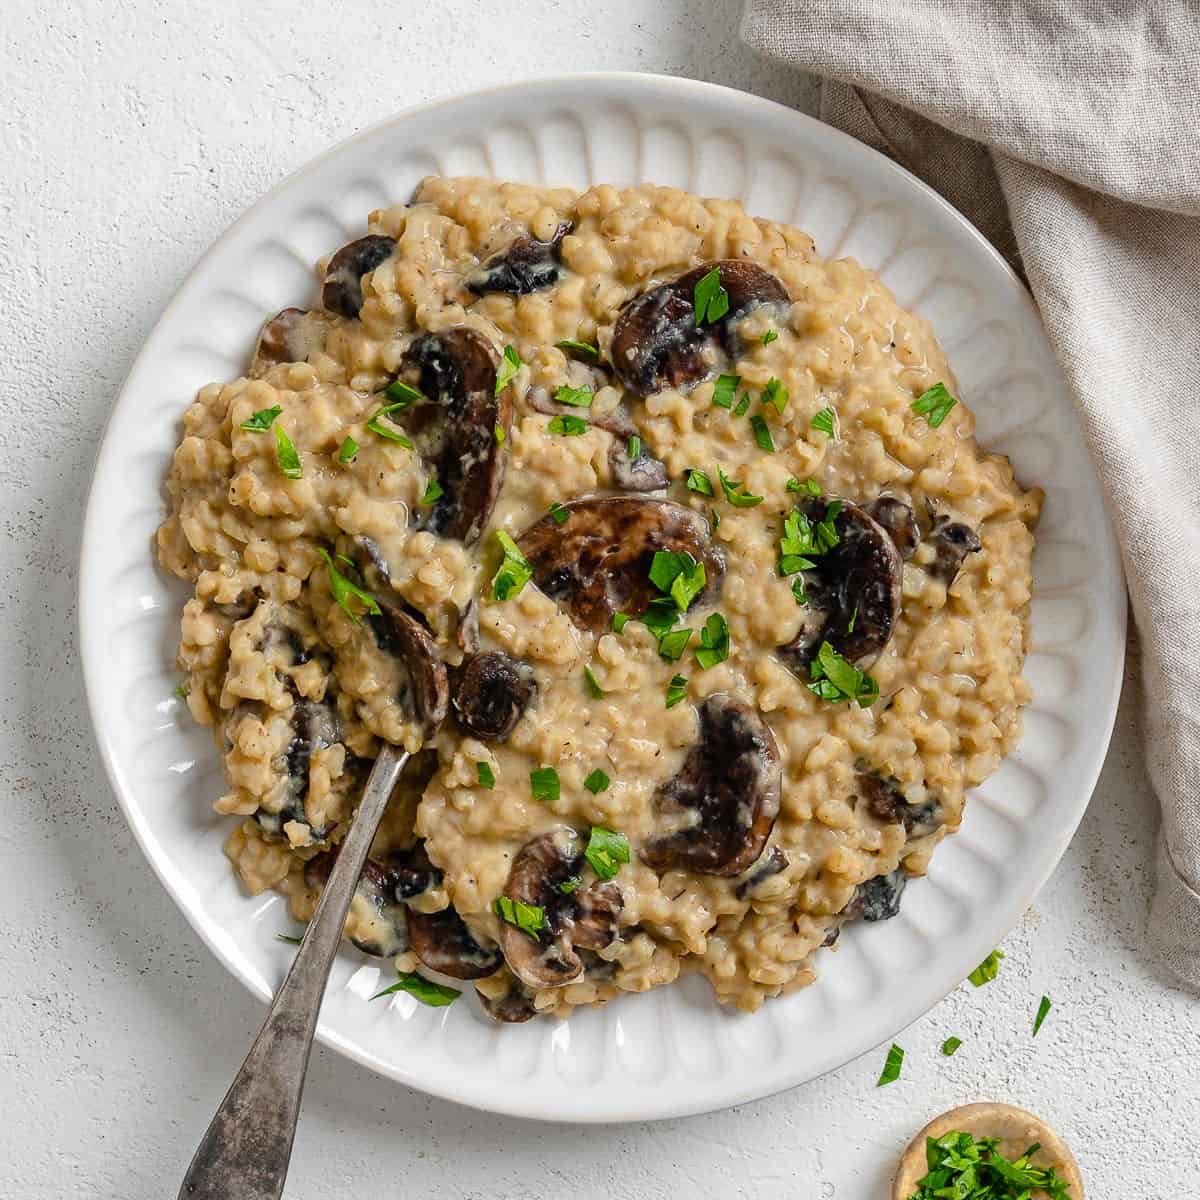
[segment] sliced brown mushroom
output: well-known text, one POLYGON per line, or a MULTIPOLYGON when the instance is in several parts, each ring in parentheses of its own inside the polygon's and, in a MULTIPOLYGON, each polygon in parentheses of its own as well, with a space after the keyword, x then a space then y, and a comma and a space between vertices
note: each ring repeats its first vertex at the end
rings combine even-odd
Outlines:
POLYGON ((422 334, 410 345, 404 360, 426 400, 394 418, 407 429, 420 455, 443 489, 443 496, 422 512, 423 528, 446 538, 457 538, 469 546, 480 537, 500 491, 507 459, 505 450, 511 426, 512 404, 511 386, 496 394, 499 357, 490 342, 474 329, 462 325, 439 333, 422 334))
POLYGON ((927 568, 928 572, 949 587, 957 576, 967 555, 981 550, 981 542, 976 532, 964 523, 953 521, 948 515, 935 513, 930 509, 931 527, 926 539, 935 549, 935 559, 927 568))
POLYGON ((882 495, 864 506, 864 510, 882 527, 887 531, 902 559, 907 560, 911 558, 920 540, 920 530, 914 513, 911 507, 895 497, 882 495))
POLYGON ((716 593, 724 573, 724 559, 721 550, 710 542, 708 522, 695 511, 670 501, 637 497, 614 496, 573 501, 563 506, 568 516, 561 525, 548 515, 525 532, 517 542, 533 571, 533 580, 544 593, 564 605, 578 625, 595 633, 609 628, 614 612, 641 613, 659 593, 648 577, 656 550, 686 552, 705 567, 707 585, 698 602, 716 593))
MULTIPOLYGON (((409 947, 406 906, 395 898, 392 876, 387 866, 368 857, 354 892, 364 903, 357 911, 359 933, 350 939, 363 952, 376 957, 394 957, 407 951, 409 947), (361 932, 366 921, 366 932, 361 932)), ((319 892, 324 887, 337 856, 337 850, 331 850, 315 856, 304 867, 304 881, 309 888, 319 892)))
POLYGON ((396 248, 395 239, 380 235, 367 235, 342 246, 328 262, 322 292, 322 303, 327 310, 352 319, 359 317, 363 304, 362 280, 391 256, 396 248))
POLYGON ((536 682, 531 667, 500 651, 473 654, 455 676, 452 702, 458 721, 468 733, 485 741, 503 741, 507 739, 536 693, 536 682))
POLYGON ((538 1014, 534 1006, 532 991, 508 972, 505 972, 509 982, 508 990, 500 996, 494 998, 478 992, 481 1004, 487 1014, 502 1023, 523 1023, 538 1014))
POLYGON ((549 241, 541 241, 528 234, 519 235, 507 247, 488 258, 466 281, 466 286, 475 293, 501 292, 522 295, 554 287, 559 281, 562 272, 561 243, 573 227, 569 221, 559 225, 549 241))
POLYGON ((455 908, 451 907, 431 914, 422 913, 410 908, 407 916, 409 941, 413 951, 425 966, 442 974, 458 979, 477 979, 493 974, 503 963, 501 952, 493 945, 481 946, 455 908))
POLYGON ((769 837, 779 809, 781 789, 781 767, 777 745, 770 729, 753 708, 726 695, 714 694, 699 705, 700 738, 688 753, 679 774, 656 790, 653 803, 658 814, 679 826, 643 847, 641 859, 658 872, 678 868, 727 877, 742 873, 759 857, 769 837))
POLYGON ((902 561, 888 532, 861 508, 851 502, 823 497, 809 500, 799 508, 813 526, 822 521, 835 503, 839 506, 833 524, 838 537, 836 546, 810 559, 816 566, 803 572, 804 600, 801 626, 795 638, 776 652, 789 668, 807 678, 810 665, 825 641, 835 650, 859 669, 867 669, 878 657, 891 637, 900 609, 902 594, 902 561))
POLYGON ((880 875, 858 885, 849 903, 841 914, 848 920, 860 920, 874 922, 890 919, 898 914, 907 879, 905 870, 901 867, 888 874, 880 875))
POLYGON ((613 485, 623 491, 641 493, 651 492, 665 489, 670 481, 666 465, 651 454, 642 442, 639 446, 636 458, 630 458, 627 442, 615 440, 609 446, 608 462, 613 485))
POLYGON ((303 363, 322 348, 331 323, 327 315, 297 308, 285 308, 265 323, 260 332, 255 348, 250 371, 251 376, 259 377, 272 366, 281 363, 303 363))
POLYGON ((886 824, 902 824, 909 837, 919 837, 935 832, 944 823, 941 804, 935 799, 918 805, 908 803, 899 780, 860 763, 857 775, 857 792, 867 811, 877 820, 886 824))
POLYGON ((449 689, 446 671, 433 638, 426 627, 387 595, 380 593, 375 596, 382 612, 366 617, 378 647, 393 658, 399 667, 400 679, 397 701, 428 738, 446 717, 449 701, 449 689))
POLYGON ((778 845, 769 849, 746 873, 735 889, 735 894, 738 899, 745 899, 763 882, 785 870, 789 862, 786 852, 778 845))
POLYGON ((561 826, 526 843, 515 856, 504 891, 506 898, 542 909, 544 925, 536 936, 502 920, 500 940, 506 962, 518 979, 533 989, 559 987, 581 977, 585 966, 575 948, 602 950, 618 937, 618 918, 624 903, 619 887, 613 881, 596 881, 567 894, 559 886, 580 873, 584 862, 584 849, 580 836, 570 827, 561 826))
POLYGON ((341 738, 337 711, 332 704, 299 700, 293 706, 289 718, 293 734, 286 751, 286 766, 288 777, 287 801, 278 812, 271 813, 260 807, 252 816, 264 833, 276 837, 286 837, 285 826, 294 821, 308 828, 311 841, 317 843, 324 841, 330 833, 330 827, 315 828, 309 823, 306 811, 306 801, 309 789, 309 768, 313 753, 333 745, 341 738))
POLYGON ((687 390, 711 376, 717 368, 720 350, 735 356, 741 345, 735 326, 754 309, 765 304, 785 305, 789 298, 785 286, 773 275, 750 261, 729 259, 704 263, 672 281, 658 285, 634 297, 623 306, 614 327, 610 355, 616 375, 626 389, 644 397, 667 388, 687 390), (697 323, 694 294, 696 284, 714 269, 719 270, 721 284, 728 296, 728 311, 717 320, 703 325, 697 323))

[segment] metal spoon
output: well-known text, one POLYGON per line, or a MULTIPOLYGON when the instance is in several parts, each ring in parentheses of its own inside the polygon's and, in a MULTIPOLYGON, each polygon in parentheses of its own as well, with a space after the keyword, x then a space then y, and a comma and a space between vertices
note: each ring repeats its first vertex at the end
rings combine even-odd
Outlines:
POLYGON ((339 944, 346 915, 368 851, 392 791, 410 757, 408 753, 385 743, 372 769, 356 813, 290 969, 271 1006, 261 1030, 198 1147, 180 1189, 179 1200, 280 1200, 286 1179, 313 1037, 328 974, 339 944))

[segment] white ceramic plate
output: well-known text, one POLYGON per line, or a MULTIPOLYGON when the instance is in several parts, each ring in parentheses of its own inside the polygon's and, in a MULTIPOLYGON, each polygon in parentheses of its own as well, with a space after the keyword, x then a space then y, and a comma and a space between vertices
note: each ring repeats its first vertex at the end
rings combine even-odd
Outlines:
POLYGON ((229 824, 210 810, 222 783, 209 731, 194 727, 172 692, 179 677, 173 663, 183 593, 156 570, 149 547, 161 514, 160 485, 178 436, 180 415, 200 385, 240 375, 264 316, 314 297, 313 262, 362 230, 369 209, 407 198, 422 175, 476 173, 577 187, 652 181, 743 201, 754 214, 794 223, 812 234, 825 256, 852 255, 879 272, 903 304, 930 318, 976 415, 981 443, 1010 456, 1021 479, 1043 483, 1048 494, 1034 565, 1033 648, 1026 667, 1036 695, 1019 749, 970 800, 962 830, 936 850, 929 879, 911 884, 899 918, 847 930, 836 953, 823 954, 818 984, 748 1015, 720 1008, 700 978, 556 1021, 502 1027, 484 1018, 472 998, 435 1011, 405 995, 368 1005, 381 975, 379 963, 346 949, 335 964, 317 1035, 327 1044, 403 1083, 480 1108, 538 1118, 587 1121, 659 1118, 698 1112, 752 1099, 806 1081, 887 1040, 957 985, 1016 921, 1057 862, 1085 809, 1108 744, 1121 679, 1125 605, 1118 559, 1082 436, 1032 302, 996 253, 963 218, 907 173, 851 139, 785 107, 715 86, 661 77, 608 74, 523 84, 442 101, 378 124, 317 159, 256 204, 205 255, 161 317, 128 377, 100 449, 86 520, 80 582, 82 655, 92 715, 105 765, 135 835, 169 892, 221 961, 261 999, 273 993, 293 952, 274 935, 291 927, 281 899, 243 896, 220 849, 229 824))

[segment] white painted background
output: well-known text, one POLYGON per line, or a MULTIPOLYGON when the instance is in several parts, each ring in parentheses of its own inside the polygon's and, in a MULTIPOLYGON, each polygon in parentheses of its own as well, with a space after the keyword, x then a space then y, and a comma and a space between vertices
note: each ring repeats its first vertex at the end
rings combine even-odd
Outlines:
MULTIPOLYGON (((261 1018, 261 1008, 225 975, 173 907, 131 841, 96 760, 81 692, 74 633, 74 589, 81 507, 97 440, 118 385, 157 314, 199 253, 262 192, 331 143, 410 103, 491 82, 595 68, 629 68, 705 78, 811 108, 812 84, 753 57, 735 41, 738 0, 358 0, 309 4, 292 0, 3 0, 0 4, 0 702, 0 1198, 174 1198, 182 1169, 261 1018)), ((1156 818, 1137 753, 1136 700, 1127 696, 1109 763, 1075 844, 1024 922, 1008 939, 1001 978, 981 991, 964 986, 899 1038, 909 1053, 902 1082, 875 1090, 883 1049, 806 1088, 722 1114, 654 1125, 573 1130, 498 1119, 407 1092, 321 1049, 315 1054, 288 1195, 298 1200, 353 1197, 622 1198, 677 1196, 884 1200, 895 1155, 926 1118, 955 1103, 991 1097, 1018 1102, 1046 1115, 1073 1141, 1094 1197, 1193 1197, 1200 1124, 1200 1003, 1169 987, 1142 948, 1156 818), (1042 991, 1057 1004, 1036 1044, 1028 1033, 1042 991), (952 1062, 937 1053, 950 1032, 965 1040, 952 1062)))

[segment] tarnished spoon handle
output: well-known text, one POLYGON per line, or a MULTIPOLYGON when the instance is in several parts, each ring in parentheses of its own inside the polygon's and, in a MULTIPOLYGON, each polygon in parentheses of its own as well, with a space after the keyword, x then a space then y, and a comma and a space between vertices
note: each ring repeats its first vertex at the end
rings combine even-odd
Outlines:
POLYGON ((200 1143, 179 1192, 179 1200, 280 1200, 287 1173, 308 1060, 327 977, 337 950, 349 905, 369 848, 390 795, 409 757, 406 753, 386 744, 374 765, 349 832, 341 848, 289 972, 276 995, 259 1034, 200 1143))

